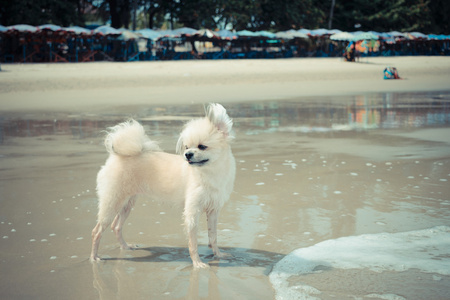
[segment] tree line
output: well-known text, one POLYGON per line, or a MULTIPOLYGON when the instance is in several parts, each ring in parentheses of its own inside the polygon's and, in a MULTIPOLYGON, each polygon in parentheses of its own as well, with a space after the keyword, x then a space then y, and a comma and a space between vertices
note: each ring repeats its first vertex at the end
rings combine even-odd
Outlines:
POLYGON ((5 26, 19 24, 39 25, 49 23, 62 26, 76 25, 81 26, 95 22, 110 22, 112 27, 133 29, 150 28, 163 28, 174 29, 180 27, 243 30, 259 30, 280 31, 294 29, 336 28, 345 31, 356 31, 356 30, 385 32, 394 30, 401 31, 417 31, 425 33, 450 34, 450 1, 446 0, 279 0, 12 0, 0 0, 0 25, 5 26))

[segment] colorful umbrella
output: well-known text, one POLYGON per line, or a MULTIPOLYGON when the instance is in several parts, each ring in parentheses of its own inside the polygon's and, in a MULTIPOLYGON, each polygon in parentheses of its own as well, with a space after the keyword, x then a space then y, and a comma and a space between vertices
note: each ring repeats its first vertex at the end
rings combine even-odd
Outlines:
POLYGON ((330 36, 331 41, 332 40, 343 41, 353 41, 355 40, 355 36, 351 33, 347 32, 340 32, 342 33, 337 33, 330 36))
POLYGON ((39 29, 44 30, 56 31, 60 31, 64 29, 63 28, 57 25, 51 24, 46 24, 38 26, 39 29))
POLYGON ((355 40, 357 41, 364 40, 377 40, 379 39, 378 35, 376 35, 372 33, 368 32, 363 32, 365 33, 361 33, 355 36, 355 40))
POLYGON ((176 36, 187 35, 193 35, 198 31, 195 29, 187 27, 182 27, 184 28, 181 28, 173 30, 173 31, 176 36))
POLYGON ((65 31, 78 35, 82 35, 84 34, 88 35, 92 33, 91 30, 89 30, 85 28, 77 26, 73 26, 69 27, 63 28, 65 31))
POLYGON ((121 31, 118 30, 112 27, 104 25, 99 27, 94 30, 93 29, 93 33, 98 33, 104 35, 121 35, 121 31))
POLYGON ((219 36, 211 30, 207 29, 201 29, 197 31, 196 31, 194 35, 201 38, 211 39, 215 38, 219 38, 219 36))
POLYGON ((27 32, 36 32, 40 30, 37 27, 25 24, 18 24, 16 25, 12 25, 7 27, 8 29, 8 31, 12 31, 27 32))
POLYGON ((237 34, 234 33, 229 30, 221 30, 216 33, 223 39, 226 39, 233 40, 238 38, 237 34))
POLYGON ((275 35, 276 37, 280 39, 284 39, 288 40, 290 39, 301 38, 305 39, 309 38, 307 34, 298 32, 299 31, 294 30, 290 29, 292 30, 277 32, 275 35))
POLYGON ((155 40, 162 36, 161 35, 160 32, 150 29, 147 28, 147 29, 138 30, 137 33, 141 34, 144 38, 152 40, 155 40))

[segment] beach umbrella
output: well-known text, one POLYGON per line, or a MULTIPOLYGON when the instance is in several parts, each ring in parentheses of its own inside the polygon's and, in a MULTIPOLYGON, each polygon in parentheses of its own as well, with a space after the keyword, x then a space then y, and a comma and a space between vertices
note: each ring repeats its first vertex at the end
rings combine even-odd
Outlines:
POLYGON ((355 37, 352 33, 346 32, 340 32, 342 33, 337 33, 330 36, 331 41, 332 40, 341 41, 352 41, 356 38, 355 37))
POLYGON ((158 30, 160 31, 156 31, 160 34, 160 37, 164 37, 173 38, 177 36, 182 36, 180 35, 176 35, 176 33, 172 30, 158 30))
POLYGON ((267 31, 258 31, 254 33, 256 34, 254 35, 261 37, 272 39, 276 38, 276 35, 274 33, 267 31))
POLYGON ((321 28, 319 29, 311 30, 310 33, 312 36, 322 36, 330 34, 327 29, 321 28))
POLYGON ((287 31, 282 31, 278 32, 275 34, 276 38, 289 40, 290 39, 301 38, 305 39, 309 38, 307 34, 298 32, 299 31, 293 30, 292 29, 287 31))
POLYGON ((428 36, 422 33, 418 32, 411 32, 408 34, 414 38, 412 39, 419 39, 428 40, 428 36))
POLYGON ((255 33, 247 30, 241 30, 243 31, 238 31, 237 34, 239 37, 254 37, 259 36, 255 33))
POLYGON ((335 34, 343 32, 344 31, 342 31, 338 29, 331 29, 333 30, 328 30, 328 33, 331 34, 335 34))
POLYGON ((384 33, 379 33, 378 36, 382 39, 387 40, 392 38, 391 35, 387 34, 389 33, 382 32, 384 33))
POLYGON ((375 35, 379 37, 378 38, 382 35, 382 33, 374 31, 369 31, 367 32, 375 35))
POLYGON ((297 32, 308 35, 311 35, 311 30, 306 29, 302 28, 303 29, 299 29, 297 32))
MULTIPOLYGON (((37 27, 25 24, 16 24, 18 25, 13 25, 6 27, 8 28, 7 32, 20 32, 21 34, 26 33, 34 33, 39 31, 39 27, 38 29, 37 27)), ((25 63, 27 55, 26 51, 27 45, 28 44, 24 43, 22 45, 23 60, 25 63)))
POLYGON ((366 40, 378 40, 379 37, 376 35, 372 33, 368 32, 363 32, 365 33, 361 33, 355 36, 354 39, 355 41, 366 40))
POLYGON ((396 40, 392 37, 388 38, 383 38, 383 41, 388 44, 395 44, 396 42, 396 40))
POLYGON ((198 31, 195 29, 187 27, 182 27, 184 28, 181 28, 173 30, 173 31, 176 36, 186 35, 188 36, 193 35, 198 31))
POLYGON ((111 35, 121 35, 121 31, 118 30, 112 27, 104 25, 99 27, 94 30, 93 31, 94 34, 111 35))
POLYGON ((141 34, 144 38, 152 40, 155 40, 162 36, 161 35, 160 32, 151 29, 145 28, 147 29, 138 30, 137 33, 141 34))
POLYGON ((7 27, 8 29, 8 31, 28 32, 35 32, 39 31, 39 27, 38 29, 37 27, 25 24, 19 24, 15 25, 12 25, 7 27))
POLYGON ((441 35, 432 34, 428 35, 428 37, 430 40, 449 40, 450 38, 450 36, 448 35, 441 35))
POLYGON ((200 38, 211 39, 215 38, 219 38, 219 36, 211 30, 207 29, 201 29, 197 31, 196 31, 194 35, 195 36, 200 38))
MULTIPOLYGON (((65 27, 64 30, 68 33, 74 35, 75 35, 75 45, 76 45, 78 40, 79 38, 82 42, 88 35, 89 37, 92 33, 92 31, 88 29, 78 26, 72 26, 70 27, 65 27)), ((75 61, 79 62, 78 61, 79 57, 78 51, 79 53, 79 48, 78 46, 75 46, 75 61)))
POLYGON ((365 31, 353 31, 355 32, 350 32, 355 36, 365 33, 365 31))
POLYGON ((136 40, 140 38, 141 36, 129 30, 123 28, 119 28, 121 29, 117 29, 121 32, 121 35, 117 38, 120 40, 128 41, 129 40, 136 40))
POLYGON ((72 27, 68 27, 62 28, 67 32, 68 32, 72 33, 76 35, 82 35, 84 34, 88 35, 92 33, 91 30, 89 30, 85 28, 78 26, 70 26, 72 27))
POLYGON ((238 38, 237 34, 234 33, 229 30, 221 30, 216 33, 221 37, 219 38, 231 40, 236 39, 238 38))
POLYGON ((238 31, 237 34, 241 37, 248 37, 246 38, 252 37, 265 38, 272 39, 276 38, 275 34, 268 31, 261 31, 253 32, 246 30, 242 30, 244 31, 238 31))
POLYGON ((37 27, 42 30, 47 30, 54 31, 54 32, 63 30, 63 28, 57 25, 51 24, 43 24, 45 25, 41 25, 37 27))
POLYGON ((404 38, 405 36, 406 35, 402 33, 397 31, 392 31, 390 32, 387 33, 392 37, 397 38, 404 38))

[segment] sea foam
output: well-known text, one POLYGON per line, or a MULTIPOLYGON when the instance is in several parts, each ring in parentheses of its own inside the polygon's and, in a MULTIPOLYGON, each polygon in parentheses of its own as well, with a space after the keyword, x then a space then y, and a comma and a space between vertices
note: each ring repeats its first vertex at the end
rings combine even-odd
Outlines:
POLYGON ((320 295, 320 291, 313 287, 301 283, 293 285, 290 279, 316 272, 317 269, 364 269, 377 272, 390 271, 400 272, 410 269, 416 269, 422 272, 446 275, 450 275, 450 258, 447 253, 450 248, 450 226, 440 226, 423 230, 397 233, 391 233, 369 234, 339 238, 322 242, 310 247, 297 249, 289 254, 277 263, 270 274, 270 280, 276 292, 276 299, 314 299, 320 295))

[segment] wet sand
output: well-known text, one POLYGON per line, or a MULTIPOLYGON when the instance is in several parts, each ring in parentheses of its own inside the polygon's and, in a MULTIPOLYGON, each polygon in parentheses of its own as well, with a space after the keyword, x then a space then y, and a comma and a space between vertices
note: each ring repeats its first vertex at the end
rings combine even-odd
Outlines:
MULTIPOLYGON (((405 232, 450 224, 450 87, 450 59, 437 57, 401 58, 368 58, 368 63, 349 64, 336 59, 304 59, 261 61, 171 62, 29 65, 3 65, 0 74, 0 200, 0 298, 129 299, 273 299, 277 296, 269 280, 269 274, 277 262, 292 251, 336 238, 366 234, 405 232), (161 142, 161 147, 173 153, 179 131, 185 120, 202 114, 202 102, 221 101, 234 119, 237 138, 233 146, 238 170, 235 189, 219 220, 219 246, 233 256, 230 260, 215 261, 207 247, 206 221, 202 220, 199 239, 202 259, 210 263, 210 270, 193 271, 182 226, 181 209, 151 202, 143 196, 139 199, 124 229, 125 240, 140 245, 136 251, 121 251, 112 233, 106 232, 100 246, 100 255, 107 259, 98 265, 89 263, 90 235, 96 219, 95 176, 107 156, 102 143, 102 130, 133 115, 141 121, 149 134, 161 142), (382 81, 382 70, 387 64, 397 66, 404 81, 382 81)), ((364 269, 328 270, 291 279, 290 284, 302 282, 321 290, 317 298, 369 299, 369 295, 395 295, 410 299, 445 299, 450 288, 450 276, 413 270, 375 272, 364 269)))

